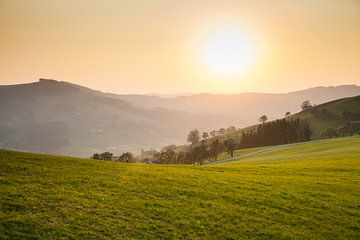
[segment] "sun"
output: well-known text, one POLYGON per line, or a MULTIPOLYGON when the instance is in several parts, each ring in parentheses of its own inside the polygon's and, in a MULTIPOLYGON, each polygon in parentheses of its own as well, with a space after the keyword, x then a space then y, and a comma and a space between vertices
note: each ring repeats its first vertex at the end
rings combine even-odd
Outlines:
POLYGON ((250 69, 255 61, 256 53, 255 43, 247 32, 232 26, 221 26, 207 34, 203 44, 201 54, 203 63, 205 64, 210 72, 221 75, 229 76, 238 75, 250 69))

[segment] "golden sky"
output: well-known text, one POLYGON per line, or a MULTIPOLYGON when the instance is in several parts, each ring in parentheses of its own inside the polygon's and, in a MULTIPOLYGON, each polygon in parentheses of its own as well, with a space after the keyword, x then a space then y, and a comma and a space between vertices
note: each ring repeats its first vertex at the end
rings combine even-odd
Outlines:
POLYGON ((36 81, 40 77, 67 81, 105 91, 119 93, 142 93, 159 92, 163 93, 192 92, 238 93, 246 91, 267 92, 284 92, 322 85, 360 84, 360 0, 261 0, 257 1, 225 0, 220 1, 204 0, 183 0, 179 1, 159 0, 0 0, 0 84, 11 84, 36 81), (236 51, 247 52, 240 60, 243 64, 235 64, 235 71, 228 75, 228 58, 237 58, 236 51), (228 55, 222 60, 222 52, 224 48, 228 55))

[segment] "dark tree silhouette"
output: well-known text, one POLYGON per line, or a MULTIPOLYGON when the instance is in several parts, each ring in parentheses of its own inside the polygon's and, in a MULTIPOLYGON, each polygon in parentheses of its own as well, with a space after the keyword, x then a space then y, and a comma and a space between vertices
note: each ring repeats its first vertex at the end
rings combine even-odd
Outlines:
POLYGON ((264 124, 268 119, 269 118, 265 115, 263 115, 259 118, 259 122, 262 122, 264 124))
POLYGON ((285 113, 285 118, 287 118, 291 116, 291 113, 289 111, 285 113))
POLYGON ((263 124, 256 127, 247 132, 243 132, 240 145, 241 148, 255 147, 260 146, 275 145, 292 143, 305 141, 309 141, 311 136, 311 132, 310 127, 307 121, 298 119, 289 120, 285 119, 278 120, 263 124))
POLYGON ((216 161, 218 156, 222 149, 222 144, 221 144, 219 139, 217 138, 215 138, 211 143, 210 147, 210 151, 211 157, 212 157, 214 161, 216 161))
POLYGON ((129 152, 127 152, 123 153, 119 158, 119 161, 124 162, 125 162, 129 163, 134 162, 134 158, 133 154, 129 152))
POLYGON ((224 145, 227 151, 231 156, 232 158, 234 154, 234 150, 236 149, 236 143, 234 139, 230 138, 231 139, 227 139, 224 141, 224 145))
POLYGON ((189 132, 191 133, 188 134, 187 141, 190 142, 192 143, 190 144, 195 144, 199 142, 200 138, 200 134, 198 130, 199 129, 195 129, 189 132))
POLYGON ((111 160, 111 158, 113 154, 109 152, 105 152, 100 154, 100 159, 103 160, 111 160))
POLYGON ((301 104, 301 108, 302 110, 306 110, 312 108, 312 106, 310 102, 310 101, 307 100, 305 101, 301 104))

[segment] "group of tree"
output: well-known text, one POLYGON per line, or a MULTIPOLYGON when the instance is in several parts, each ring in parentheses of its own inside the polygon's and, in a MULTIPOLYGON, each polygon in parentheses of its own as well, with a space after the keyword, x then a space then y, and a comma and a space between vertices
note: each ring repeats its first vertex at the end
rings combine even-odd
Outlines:
POLYGON ((97 153, 93 154, 92 159, 110 161, 121 162, 125 162, 130 163, 135 162, 135 158, 133 154, 129 152, 122 153, 120 156, 116 157, 112 154, 114 153, 106 152, 102 152, 104 153, 97 153))
MULTIPOLYGON (((301 106, 302 110, 309 110, 310 114, 318 118, 323 119, 337 119, 342 118, 347 121, 359 121, 360 119, 360 109, 353 111, 346 109, 342 110, 341 114, 336 114, 338 113, 334 112, 323 106, 312 105, 308 100, 303 102, 301 106)), ((337 130, 335 129, 328 129, 324 131, 324 135, 329 135, 325 133, 328 132, 332 136, 331 132, 337 130)))
POLYGON ((342 112, 342 116, 343 116, 345 120, 352 121, 359 121, 360 119, 360 110, 355 111, 351 111, 347 109, 344 109, 342 112))
POLYGON ((338 115, 335 113, 328 110, 328 109, 321 106, 315 106, 310 109, 310 114, 312 114, 312 115, 322 119, 333 119, 338 118, 338 115))
POLYGON ((104 153, 99 153, 101 154, 97 153, 93 154, 92 158, 94 159, 101 160, 105 160, 110 161, 112 158, 113 154, 109 152, 102 152, 104 153))
POLYGON ((238 130, 235 126, 230 126, 226 128, 221 128, 217 130, 213 130, 209 132, 204 131, 201 135, 200 132, 197 128, 191 131, 190 131, 187 137, 187 142, 190 142, 191 144, 195 144, 199 142, 201 140, 206 140, 210 138, 214 138, 217 136, 226 135, 224 134, 229 134, 233 133, 238 130))
POLYGON ((246 132, 243 132, 241 137, 240 148, 245 148, 272 145, 285 144, 298 142, 309 141, 311 136, 311 130, 309 125, 307 121, 298 118, 289 120, 285 119, 281 119, 277 120, 267 123, 261 124, 254 128, 246 132))
POLYGON ((195 142, 185 149, 184 150, 176 151, 176 149, 167 147, 163 148, 160 152, 155 152, 152 157, 145 160, 145 162, 149 162, 165 164, 197 164, 202 165, 206 161, 217 161, 218 156, 221 152, 226 151, 232 156, 238 145, 234 139, 229 138, 222 141, 217 137, 215 137, 209 141, 203 140, 195 142))
POLYGON ((339 137, 352 136, 355 134, 360 134, 360 122, 358 121, 354 121, 356 122, 350 122, 340 127, 336 128, 328 128, 321 133, 320 136, 322 138, 334 138, 339 137))

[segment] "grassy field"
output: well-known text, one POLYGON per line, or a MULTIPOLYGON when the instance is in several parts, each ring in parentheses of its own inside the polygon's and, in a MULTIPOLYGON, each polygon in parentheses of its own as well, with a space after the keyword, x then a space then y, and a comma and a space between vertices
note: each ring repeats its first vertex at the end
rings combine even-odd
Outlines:
POLYGON ((226 164, 206 166, 144 165, 106 162, 5 151, 0 151, 0 239, 70 239, 180 239, 360 239, 360 138, 356 137, 309 143, 266 152, 226 164))

